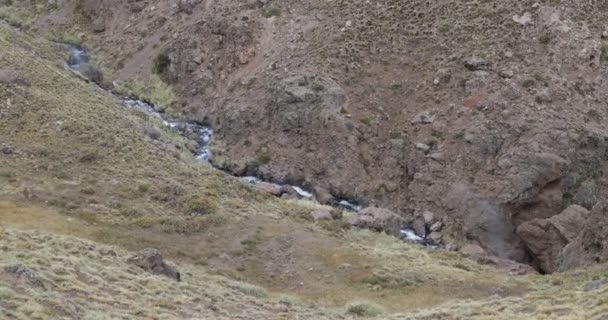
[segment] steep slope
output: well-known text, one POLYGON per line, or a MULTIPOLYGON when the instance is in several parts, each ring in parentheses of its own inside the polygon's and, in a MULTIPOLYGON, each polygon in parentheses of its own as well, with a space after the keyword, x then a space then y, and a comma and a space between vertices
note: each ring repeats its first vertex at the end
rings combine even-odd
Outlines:
POLYGON ((20 4, 4 7, 2 15, 31 29, 86 43, 97 55, 118 87, 163 104, 169 111, 210 124, 217 130, 216 164, 238 174, 256 174, 271 180, 303 184, 327 200, 344 197, 388 207, 411 220, 428 210, 445 219, 446 230, 441 234, 443 242, 459 246, 468 241, 477 241, 491 254, 539 266, 543 264, 515 230, 524 223, 555 216, 572 204, 591 209, 606 191, 606 128, 602 120, 606 115, 604 86, 606 34, 602 23, 607 8, 604 2, 458 1, 310 1, 305 3, 290 1, 179 1, 143 1, 129 2, 101 0, 97 1, 65 1, 33 7, 20 4), (470 213, 456 200, 466 194, 475 201, 476 212, 470 213), (176 94, 150 97, 166 85, 171 85, 176 94), (485 232, 484 225, 494 226, 485 232))
MULTIPOLYGON (((408 244, 385 234, 348 228, 344 221, 352 214, 341 212, 346 218, 312 222, 311 212, 327 208, 313 202, 279 199, 253 189, 230 176, 194 159, 188 147, 189 141, 163 125, 160 120, 122 104, 116 96, 70 71, 66 66, 67 52, 59 45, 35 36, 36 24, 56 23, 54 15, 76 9, 69 0, 51 8, 48 2, 36 2, 37 14, 28 7, 3 7, 17 19, 30 18, 31 24, 22 24, 23 31, 0 24, 0 178, 0 311, 4 317, 25 319, 84 318, 211 318, 344 319, 375 315, 386 319, 604 319, 607 313, 605 264, 548 276, 514 276, 464 258, 460 253, 408 244), (160 275, 147 274, 127 262, 134 251, 156 246, 183 275, 180 283, 160 275)), ((452 185, 443 200, 453 215, 445 221, 455 230, 461 227, 493 253, 505 256, 522 254, 522 244, 512 231, 513 224, 553 225, 561 231, 558 216, 569 217, 562 192, 563 173, 573 168, 587 173, 581 163, 590 159, 601 168, 601 140, 591 138, 579 146, 589 149, 573 159, 580 167, 540 147, 531 138, 517 143, 518 148, 533 148, 534 153, 514 151, 508 155, 519 159, 509 171, 521 189, 513 210, 520 215, 507 216, 484 187, 476 189, 465 183, 452 185), (516 245, 506 247, 504 239, 512 239, 516 245)), ((328 104, 341 100, 341 93, 333 91, 336 81, 320 78, 316 72, 312 76, 293 75, 276 78, 282 85, 272 86, 279 105, 296 104, 286 114, 272 109, 268 116, 288 116, 309 102, 328 104)), ((584 225, 583 238, 568 247, 585 250, 584 262, 604 261, 605 206, 597 183, 588 196, 577 196, 576 202, 593 209, 584 225)), ((158 12, 177 12, 184 18, 171 21, 187 30, 197 15, 181 5, 173 7, 167 2, 159 2, 158 12)), ((174 81, 177 99, 189 99, 170 67, 157 75, 166 81, 174 81)), ((272 7, 265 7, 261 19, 280 20, 272 7)), ((223 143, 232 146, 226 130, 210 116, 207 120, 224 132, 223 143)), ((276 164, 273 156, 266 165, 254 166, 262 174, 276 164)), ((222 10, 257 10, 255 6, 233 7, 228 2, 222 10)), ((242 84, 242 94, 254 94, 257 89, 247 91, 257 80, 242 84)), ((408 143, 397 138, 389 142, 396 148, 405 148, 408 143)), ((237 32, 220 23, 215 32, 237 32)), ((309 123, 314 124, 318 105, 309 112, 309 123)), ((168 111, 178 114, 182 104, 172 104, 168 111)), ((120 5, 149 7, 140 1, 120 5)), ((106 23, 108 32, 122 23, 106 23)), ((180 49, 178 33, 172 50, 180 49)), ((99 59, 111 61, 101 49, 99 59)), ((419 117, 421 122, 428 122, 432 115, 419 117)), ((501 183, 481 177, 487 184, 501 183)), ((479 60, 466 65, 484 66, 479 60)), ((159 17, 150 10, 147 18, 159 17)), ((195 10, 208 10, 200 3, 195 10)), ((167 91, 166 83, 155 83, 167 91)), ((546 147, 562 148, 548 142, 546 147)), ((600 173, 592 175, 601 183, 600 173)), ((477 117, 485 112, 471 111, 477 117)), ((277 140, 290 136, 277 134, 277 140)), ((464 235, 454 231, 455 239, 464 235)), ((64 27, 75 22, 67 19, 64 27)), ((81 25, 92 27, 90 20, 81 25)), ((437 202, 437 195, 427 201, 437 202)))
MULTIPOLYGON (((7 228, 42 231, 75 236, 132 250, 156 247, 167 257, 189 264, 194 263, 217 273, 259 284, 273 291, 296 294, 304 299, 332 307, 358 300, 376 301, 390 311, 396 311, 436 305, 455 298, 479 298, 489 294, 518 295, 526 290, 527 282, 476 264, 453 252, 435 251, 401 242, 394 237, 365 231, 348 230, 341 220, 310 222, 310 213, 322 207, 307 201, 284 201, 254 190, 238 180, 195 159, 185 145, 187 141, 162 124, 160 120, 123 105, 115 96, 71 71, 66 64, 67 52, 61 46, 2 25, 0 29, 0 57, 2 111, 1 123, 2 155, 0 223, 7 228)), ((20 261, 38 271, 37 260, 20 261)), ((3 267, 13 262, 2 256, 3 267)))

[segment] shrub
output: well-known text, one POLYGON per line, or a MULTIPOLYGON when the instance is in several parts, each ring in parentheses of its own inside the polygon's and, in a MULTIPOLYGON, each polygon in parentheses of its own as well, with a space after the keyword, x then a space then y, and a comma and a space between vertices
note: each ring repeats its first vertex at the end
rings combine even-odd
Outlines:
POLYGON ((382 314, 384 312, 381 306, 369 303, 357 303, 350 305, 347 309, 347 313, 350 314, 362 317, 375 317, 382 314))
POLYGON ((262 14, 263 17, 268 18, 278 16, 276 17, 281 16, 281 10, 279 7, 275 6, 274 7, 264 10, 262 14))
POLYGON ((258 151, 257 160, 257 164, 259 165, 263 165, 268 163, 271 161, 271 157, 269 152, 267 148, 265 146, 258 151))
POLYGON ((263 288, 256 286, 248 284, 242 283, 237 287, 238 291, 239 291, 244 294, 247 295, 259 298, 268 298, 269 296, 268 292, 263 288))
POLYGON ((216 213, 218 209, 217 203, 211 199, 202 196, 193 196, 188 200, 186 204, 187 208, 186 209, 191 213, 202 215, 206 215, 216 213))
POLYGON ((6 287, 0 287, 0 300, 8 299, 13 297, 15 295, 15 291, 10 288, 6 287))
POLYGON ((156 221, 153 216, 149 215, 145 215, 135 220, 135 224, 143 228, 150 228, 154 225, 156 221))
POLYGON ((167 54, 162 53, 164 54, 160 54, 154 59, 153 64, 153 70, 152 68, 153 73, 157 74, 159 75, 164 73, 171 64, 171 61, 167 54))
POLYGON ((95 189, 91 187, 86 187, 88 188, 84 188, 80 190, 80 192, 87 195, 92 195, 96 193, 95 189))

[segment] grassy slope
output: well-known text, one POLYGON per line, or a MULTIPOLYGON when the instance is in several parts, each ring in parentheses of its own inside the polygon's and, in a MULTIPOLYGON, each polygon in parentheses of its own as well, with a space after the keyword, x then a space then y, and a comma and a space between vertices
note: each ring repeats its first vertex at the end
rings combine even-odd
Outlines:
MULTIPOLYGON (((92 85, 83 82, 64 67, 65 53, 49 42, 12 31, 3 25, 0 29, 0 69, 15 69, 31 82, 30 87, 0 85, 0 132, 2 147, 9 146, 14 152, 0 155, 0 195, 9 201, 0 206, 0 223, 10 228, 46 230, 53 233, 70 234, 133 250, 150 245, 159 246, 168 256, 180 261, 180 269, 193 276, 179 285, 161 277, 129 273, 134 270, 124 263, 127 252, 114 248, 120 254, 115 258, 101 257, 98 253, 78 254, 91 245, 96 253, 107 248, 70 237, 41 236, 13 231, 3 235, 0 266, 19 262, 29 265, 52 284, 52 290, 42 291, 2 274, 2 312, 22 313, 22 318, 69 316, 74 313, 84 314, 84 309, 97 311, 91 318, 127 313, 132 317, 145 317, 140 308, 155 315, 160 309, 170 318, 184 318, 189 312, 204 317, 208 300, 195 301, 185 297, 202 296, 223 306, 228 319, 239 313, 246 318, 281 317, 274 302, 248 296, 230 280, 210 275, 206 268, 193 264, 198 252, 209 257, 226 253, 231 245, 228 240, 253 225, 264 224, 252 247, 250 241, 237 243, 236 247, 250 251, 233 254, 244 261, 231 275, 264 285, 275 291, 293 292, 307 299, 338 304, 361 299, 376 301, 390 311, 402 311, 430 307, 417 316, 424 318, 513 318, 591 318, 606 310, 606 290, 586 292, 580 290, 584 282, 608 276, 601 268, 548 277, 509 277, 475 264, 454 253, 440 251, 434 252, 399 242, 389 237, 362 231, 339 231, 337 235, 297 218, 314 209, 314 205, 281 201, 255 192, 243 186, 236 180, 194 161, 184 148, 184 141, 164 129, 156 120, 120 106, 113 97, 92 85), (278 250, 271 243, 284 234, 308 233, 318 240, 293 244, 286 251, 300 277, 280 282, 260 266, 267 250, 278 250), (139 308, 112 303, 100 287, 108 285, 116 301, 130 301, 139 308), (151 141, 142 131, 148 125, 161 131, 161 139, 151 141), (57 302, 79 296, 71 310, 58 310, 57 302), (318 271, 298 270, 297 265, 316 260, 318 271), (97 280, 90 283, 75 276, 77 268, 97 280), (103 274, 98 268, 105 263, 113 272, 103 274), (315 278, 329 275, 333 281, 324 282, 315 278), (62 265, 68 270, 67 275, 53 267, 62 265), (307 281, 303 289, 296 289, 302 279, 307 281), (214 232, 220 241, 203 235, 214 232), (65 243, 74 243, 74 251, 65 243)), ((310 316, 309 309, 297 305, 287 319, 295 317, 321 319, 321 315, 310 316)), ((326 316, 331 318, 344 313, 342 309, 330 309, 326 316)))

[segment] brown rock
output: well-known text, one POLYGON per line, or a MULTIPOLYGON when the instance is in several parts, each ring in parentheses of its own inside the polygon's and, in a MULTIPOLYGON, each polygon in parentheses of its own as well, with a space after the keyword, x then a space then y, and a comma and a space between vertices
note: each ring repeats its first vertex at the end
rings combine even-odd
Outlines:
POLYGON ((99 17, 95 19, 92 24, 92 31, 98 33, 104 32, 106 29, 106 27, 104 19, 100 17, 99 17))
POLYGON ((300 196, 299 194, 292 186, 288 185, 284 185, 282 186, 281 186, 280 190, 283 195, 288 194, 286 195, 292 196, 295 198, 299 198, 300 196))
POLYGON ((426 224, 424 218, 425 217, 419 216, 414 221, 411 226, 414 230, 419 236, 424 237, 426 236, 426 224))
POLYGON ((103 85, 104 81, 104 79, 103 74, 99 68, 91 64, 87 63, 82 63, 78 66, 78 70, 83 77, 99 85, 103 85))
POLYGON ((470 243, 460 248, 460 252, 466 256, 471 257, 487 255, 486 251, 478 244, 474 243, 470 243))
POLYGON ((148 272, 156 274, 161 274, 169 277, 179 281, 181 280, 181 276, 179 272, 173 267, 167 264, 164 260, 159 250, 152 248, 147 248, 128 258, 127 262, 135 265, 139 267, 148 272))
MULTIPOLYGON (((594 206, 585 223, 583 228, 576 230, 572 228, 568 230, 572 232, 564 232, 570 237, 578 235, 576 239, 564 247, 559 257, 558 264, 558 271, 565 271, 576 267, 594 264, 604 262, 608 260, 608 201, 600 201, 594 206)), ((570 221, 563 221, 567 223, 570 221)))
POLYGON ((314 193, 316 198, 319 203, 326 205, 333 205, 335 201, 335 199, 331 194, 330 192, 323 188, 319 187, 315 187, 314 189, 314 193))
POLYGON ((281 187, 278 185, 272 183, 264 182, 260 182, 255 185, 256 189, 260 190, 260 191, 271 194, 275 196, 280 196, 281 194, 281 187))
POLYGON ((290 200, 295 200, 299 198, 295 195, 290 194, 286 193, 284 193, 281 195, 281 199, 290 200))
POLYGON ((432 232, 440 231, 443 227, 443 222, 439 221, 431 225, 430 230, 432 232))
POLYGON ((153 140, 157 140, 160 139, 161 135, 161 132, 155 127, 149 125, 145 125, 143 129, 144 134, 153 140))
POLYGON ((405 225, 405 220, 393 212, 387 209, 375 207, 368 207, 353 216, 347 221, 350 225, 361 228, 366 228, 380 232, 384 232, 395 236, 399 236, 401 228, 405 225))
POLYGON ((422 217, 423 215, 424 221, 427 225, 431 225, 434 219, 434 213, 430 211, 426 210, 425 212, 424 210, 422 217))
POLYGON ((450 190, 447 195, 443 200, 445 205, 462 216, 464 230, 467 238, 476 241, 486 250, 491 254, 502 258, 522 262, 527 262, 527 255, 524 243, 516 236, 513 226, 499 206, 491 201, 485 199, 462 184, 454 184, 450 186, 450 190))
POLYGON ((432 232, 429 234, 429 238, 434 241, 436 242, 440 242, 442 238, 442 236, 441 232, 432 232))
POLYGON ((574 241, 583 228, 584 224, 589 213, 585 208, 576 205, 572 205, 559 214, 548 219, 537 219, 521 224, 516 231, 518 235, 525 243, 527 247, 532 254, 536 263, 541 270, 546 273, 552 273, 558 270, 558 259, 564 247, 569 243, 574 241))
POLYGON ((323 220, 332 220, 333 218, 331 213, 329 209, 325 208, 321 208, 311 212, 312 219, 316 221, 323 220))
POLYGON ((537 271, 529 265, 516 262, 512 260, 497 257, 489 254, 477 243, 469 243, 459 250, 460 252, 481 264, 491 265, 495 267, 497 270, 516 275, 537 274, 537 271))

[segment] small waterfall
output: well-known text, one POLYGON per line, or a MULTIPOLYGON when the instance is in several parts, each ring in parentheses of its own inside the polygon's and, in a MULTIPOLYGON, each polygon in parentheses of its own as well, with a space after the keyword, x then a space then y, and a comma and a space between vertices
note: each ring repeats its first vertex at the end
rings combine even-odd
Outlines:
POLYGON ((175 132, 185 137, 195 140, 198 144, 197 150, 194 154, 195 158, 206 163, 212 159, 212 154, 210 150, 210 144, 213 138, 213 129, 195 122, 187 121, 182 121, 171 119, 168 115, 158 112, 153 105, 143 101, 131 98, 122 98, 121 100, 124 105, 138 109, 149 115, 156 117, 162 120, 163 124, 175 132))

